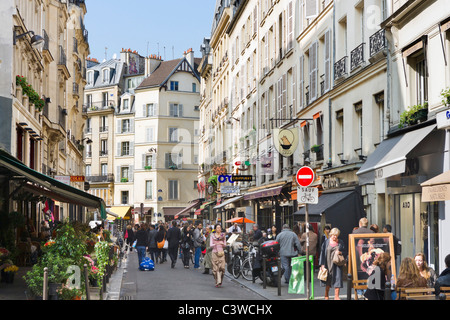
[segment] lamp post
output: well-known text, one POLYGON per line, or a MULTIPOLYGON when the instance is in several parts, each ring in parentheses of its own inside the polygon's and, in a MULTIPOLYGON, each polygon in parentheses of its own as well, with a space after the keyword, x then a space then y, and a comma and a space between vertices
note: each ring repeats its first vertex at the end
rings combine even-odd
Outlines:
POLYGON ((37 47, 44 43, 45 41, 43 37, 39 35, 36 35, 34 31, 31 31, 31 30, 22 34, 17 35, 16 31, 14 29, 13 34, 13 45, 16 45, 16 40, 17 40, 27 35, 28 34, 32 34, 31 41, 31 43, 32 47, 36 48, 37 47))

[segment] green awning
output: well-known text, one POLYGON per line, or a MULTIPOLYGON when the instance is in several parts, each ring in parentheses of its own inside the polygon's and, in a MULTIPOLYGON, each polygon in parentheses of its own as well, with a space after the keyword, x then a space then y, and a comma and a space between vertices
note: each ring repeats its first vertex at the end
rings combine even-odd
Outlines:
POLYGON ((2 166, 18 175, 22 176, 27 180, 35 185, 27 183, 24 187, 35 193, 43 192, 41 193, 49 197, 53 197, 58 201, 80 205, 91 208, 98 208, 100 212, 102 219, 106 219, 106 206, 103 199, 94 196, 82 190, 76 188, 54 179, 30 168, 25 165, 5 151, 0 148, 0 166, 2 166))
POLYGON ((200 208, 201 209, 207 208, 205 207, 207 206, 215 202, 216 201, 209 201, 211 202, 207 202, 201 205, 200 208))

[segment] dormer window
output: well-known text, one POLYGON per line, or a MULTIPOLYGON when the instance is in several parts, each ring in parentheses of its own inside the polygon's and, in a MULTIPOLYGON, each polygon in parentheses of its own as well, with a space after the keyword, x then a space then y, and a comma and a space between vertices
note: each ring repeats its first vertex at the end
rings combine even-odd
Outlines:
POLYGON ((102 75, 103 83, 109 82, 109 69, 103 69, 102 71, 102 75))
POLYGON ((87 74, 87 85, 93 85, 94 83, 94 71, 89 71, 87 74))

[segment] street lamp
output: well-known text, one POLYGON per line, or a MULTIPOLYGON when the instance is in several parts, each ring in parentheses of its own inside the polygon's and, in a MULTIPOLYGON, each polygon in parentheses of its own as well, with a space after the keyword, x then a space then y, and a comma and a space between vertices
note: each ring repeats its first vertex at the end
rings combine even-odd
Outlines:
POLYGON ((79 143, 77 144, 80 144, 86 140, 86 143, 89 144, 93 143, 93 141, 89 138, 85 138, 81 140, 76 141, 79 143))
POLYGON ((34 31, 29 31, 19 35, 18 36, 16 32, 14 29, 13 36, 13 45, 16 45, 16 40, 21 38, 28 34, 32 34, 31 41, 31 46, 35 48, 43 44, 45 41, 43 37, 39 35, 36 35, 34 31))

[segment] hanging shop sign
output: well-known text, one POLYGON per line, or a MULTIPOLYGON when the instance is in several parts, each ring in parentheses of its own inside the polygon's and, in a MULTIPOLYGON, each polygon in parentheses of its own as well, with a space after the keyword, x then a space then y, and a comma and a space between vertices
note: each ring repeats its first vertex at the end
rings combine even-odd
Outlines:
POLYGON ((240 187, 238 186, 232 185, 234 186, 221 186, 220 189, 220 193, 225 194, 240 193, 240 187))
POLYGON ((289 157, 293 155, 297 148, 299 143, 299 128, 291 128, 289 129, 273 129, 273 143, 276 149, 281 155, 285 157, 289 157))
POLYGON ((236 182, 245 181, 251 181, 253 180, 253 176, 251 175, 234 175, 232 176, 231 177, 232 181, 236 182))

